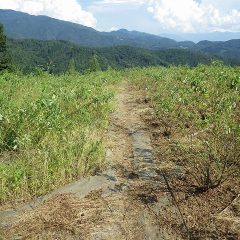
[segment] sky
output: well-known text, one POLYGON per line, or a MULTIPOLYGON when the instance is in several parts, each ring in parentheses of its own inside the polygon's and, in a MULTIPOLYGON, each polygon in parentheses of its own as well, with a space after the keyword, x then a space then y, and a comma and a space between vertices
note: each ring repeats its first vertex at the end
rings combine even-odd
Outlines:
POLYGON ((0 0, 0 9, 10 9, 29 13, 35 15, 46 15, 58 19, 70 21, 94 28, 101 31, 110 31, 124 28, 130 30, 135 30, 154 34, 169 33, 207 33, 216 31, 225 32, 223 31, 240 32, 240 0, 0 0))

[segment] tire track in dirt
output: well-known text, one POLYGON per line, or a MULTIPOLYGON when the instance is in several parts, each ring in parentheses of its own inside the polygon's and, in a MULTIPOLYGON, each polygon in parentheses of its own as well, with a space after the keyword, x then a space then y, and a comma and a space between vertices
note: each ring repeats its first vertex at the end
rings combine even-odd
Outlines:
POLYGON ((78 181, 55 191, 35 202, 18 209, 12 209, 0 212, 1 225, 6 239, 91 239, 95 240, 122 239, 181 239, 169 226, 167 217, 164 215, 166 207, 171 216, 179 217, 166 191, 164 180, 158 173, 158 162, 154 157, 149 130, 140 116, 153 113, 145 101, 144 92, 135 88, 125 81, 119 88, 116 100, 116 110, 111 115, 109 129, 105 139, 106 145, 106 157, 108 164, 108 170, 96 176, 78 181))

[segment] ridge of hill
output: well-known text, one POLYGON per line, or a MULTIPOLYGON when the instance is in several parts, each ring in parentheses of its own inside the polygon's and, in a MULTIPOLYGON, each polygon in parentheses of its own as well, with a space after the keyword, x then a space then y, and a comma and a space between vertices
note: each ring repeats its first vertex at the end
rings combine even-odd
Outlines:
POLYGON ((223 60, 226 64, 235 65, 239 64, 240 60, 236 59, 224 58, 213 56, 197 51, 192 51, 188 49, 164 49, 156 51, 128 46, 96 47, 84 47, 64 41, 58 41, 54 40, 46 41, 25 39, 25 40, 8 39, 8 48, 13 60, 13 63, 24 72, 32 72, 37 67, 47 70, 53 73, 61 73, 67 71, 70 62, 73 58, 78 71, 83 72, 88 68, 89 62, 93 55, 96 55, 99 63, 102 70, 105 70, 110 67, 117 69, 136 67, 154 66, 183 65, 195 66, 201 63, 206 64, 210 63, 213 59, 223 60))
POLYGON ((145 33, 134 31, 130 31, 123 29, 111 32, 100 32, 92 28, 70 22, 59 20, 45 16, 34 16, 26 13, 9 10, 0 10, 0 20, 3 24, 7 35, 9 38, 22 39, 51 40, 64 40, 84 46, 98 47, 122 45, 126 45, 144 48, 152 49, 169 48, 182 46, 185 47, 185 42, 181 42, 180 44, 174 40, 167 38, 145 33))
POLYGON ((39 66, 45 69, 49 69, 55 73, 64 72, 67 68, 69 62, 72 58, 74 59, 78 70, 83 71, 87 68, 88 61, 94 54, 98 55, 99 61, 102 69, 106 69, 109 66, 116 68, 121 68, 141 66, 147 66, 177 64, 186 64, 191 66, 195 66, 199 63, 208 63, 213 59, 219 59, 230 65, 238 65, 240 62, 240 40, 237 39, 224 42, 220 42, 202 41, 196 44, 190 41, 186 41, 178 42, 174 40, 150 34, 122 29, 111 32, 100 32, 92 28, 69 22, 59 20, 44 16, 35 16, 24 13, 11 10, 0 10, 0 22, 4 24, 6 35, 10 38, 8 43, 15 65, 27 72, 39 66))

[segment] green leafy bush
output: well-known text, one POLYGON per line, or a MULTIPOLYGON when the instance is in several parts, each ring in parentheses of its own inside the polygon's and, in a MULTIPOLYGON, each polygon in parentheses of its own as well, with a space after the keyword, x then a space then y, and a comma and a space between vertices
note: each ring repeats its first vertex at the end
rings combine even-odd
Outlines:
POLYGON ((0 83, 1 87, 0 92, 0 201, 5 201, 16 198, 29 198, 43 194, 50 190, 67 183, 87 174, 93 173, 103 166, 104 162, 104 151, 102 141, 104 131, 108 125, 108 117, 112 107, 112 102, 114 95, 114 85, 122 79, 120 73, 110 70, 111 71, 94 73, 86 75, 80 75, 76 73, 57 76, 49 75, 43 72, 35 76, 31 75, 25 76, 7 73, 0 75, 0 83))
POLYGON ((151 96, 156 117, 162 130, 162 135, 170 139, 166 158, 173 159, 185 165, 194 182, 192 184, 197 189, 203 191, 219 186, 223 182, 230 176, 239 173, 240 161, 240 91, 239 87, 240 71, 239 67, 228 67, 216 62, 209 66, 201 65, 195 68, 183 67, 158 68, 134 69, 129 71, 128 76, 140 86, 148 89, 151 96))

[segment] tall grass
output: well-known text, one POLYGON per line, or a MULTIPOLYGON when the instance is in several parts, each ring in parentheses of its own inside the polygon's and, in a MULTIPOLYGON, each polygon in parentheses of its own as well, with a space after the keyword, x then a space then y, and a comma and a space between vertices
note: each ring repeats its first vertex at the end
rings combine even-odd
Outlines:
POLYGON ((151 97, 153 106, 155 110, 155 116, 159 123, 163 137, 169 138, 169 145, 165 157, 169 159, 174 159, 189 167, 192 176, 194 180, 193 185, 199 190, 204 191, 218 186, 233 174, 239 174, 240 164, 240 67, 233 68, 221 65, 220 63, 214 63, 210 66, 199 65, 197 68, 181 67, 159 68, 133 69, 128 72, 128 77, 140 86, 147 89, 151 97))
POLYGON ((112 107, 112 102, 114 95, 114 85, 121 80, 120 73, 113 71, 100 72, 84 75, 80 75, 75 73, 58 76, 49 75, 45 73, 40 74, 36 76, 31 75, 25 76, 6 73, 0 75, 0 185, 0 202, 4 202, 9 200, 34 197, 46 193, 50 190, 76 179, 84 175, 93 173, 99 169, 104 163, 104 151, 102 143, 103 133, 108 124, 108 117, 112 107))

